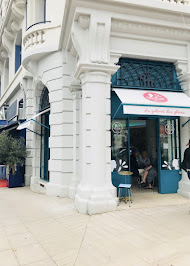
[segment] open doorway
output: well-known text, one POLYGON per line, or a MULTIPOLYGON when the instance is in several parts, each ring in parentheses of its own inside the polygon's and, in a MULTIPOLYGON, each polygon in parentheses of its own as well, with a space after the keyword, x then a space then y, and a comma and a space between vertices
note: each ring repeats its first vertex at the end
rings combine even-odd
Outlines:
POLYGON ((152 188, 151 192, 152 191, 158 192, 158 166, 157 143, 157 119, 150 119, 141 118, 137 119, 129 119, 129 124, 130 146, 130 168, 132 172, 134 172, 133 176, 131 181, 133 186, 133 190, 137 191, 141 188, 141 192, 146 191, 142 188, 152 188), (151 167, 145 181, 144 178, 144 173, 145 175, 144 169, 148 169, 149 165, 151 167), (144 180, 143 184, 139 183, 144 180), (134 160, 137 160, 135 165, 134 160))

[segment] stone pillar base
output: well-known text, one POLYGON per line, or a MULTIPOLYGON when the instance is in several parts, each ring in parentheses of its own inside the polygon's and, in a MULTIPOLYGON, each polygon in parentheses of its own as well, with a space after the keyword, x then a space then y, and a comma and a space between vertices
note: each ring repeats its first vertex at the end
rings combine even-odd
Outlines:
POLYGON ((69 187, 65 185, 55 184, 54 184, 50 182, 46 185, 46 194, 50 196, 68 197, 69 193, 69 187))
POLYGON ((77 185, 71 185, 69 188, 69 197, 70 199, 74 199, 77 192, 77 185))
POLYGON ((190 180, 181 180, 179 183, 179 188, 177 192, 178 194, 185 197, 190 199, 190 180))
POLYGON ((39 184, 40 178, 41 177, 35 176, 31 176, 30 183, 30 185, 37 184, 39 184))
POLYGON ((31 191, 32 191, 36 193, 42 194, 46 194, 46 190, 45 185, 43 186, 40 185, 41 180, 42 182, 45 182, 40 179, 40 177, 34 176, 31 177, 30 187, 31 191))
POLYGON ((99 188, 100 187, 91 189, 93 188, 87 186, 83 186, 79 185, 77 191, 77 193, 75 197, 75 206, 79 213, 87 214, 92 215, 94 214, 107 212, 116 211, 118 204, 118 199, 116 196, 116 188, 112 187, 106 188, 105 187, 101 189, 99 188))

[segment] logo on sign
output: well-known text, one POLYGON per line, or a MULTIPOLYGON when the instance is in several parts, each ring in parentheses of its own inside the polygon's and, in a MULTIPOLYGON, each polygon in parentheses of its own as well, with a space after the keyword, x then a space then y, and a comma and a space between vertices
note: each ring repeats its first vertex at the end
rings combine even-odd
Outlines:
POLYGON ((166 134, 171 135, 173 134, 175 130, 173 125, 172 124, 168 124, 166 125, 165 126, 165 130, 166 134))
POLYGON ((149 93, 144 93, 143 95, 147 100, 155 102, 162 102, 160 103, 166 102, 169 100, 164 96, 160 94, 152 92, 147 92, 149 93))
POLYGON ((123 128, 121 123, 117 122, 115 122, 112 126, 112 131, 116 134, 120 134, 122 132, 123 128))

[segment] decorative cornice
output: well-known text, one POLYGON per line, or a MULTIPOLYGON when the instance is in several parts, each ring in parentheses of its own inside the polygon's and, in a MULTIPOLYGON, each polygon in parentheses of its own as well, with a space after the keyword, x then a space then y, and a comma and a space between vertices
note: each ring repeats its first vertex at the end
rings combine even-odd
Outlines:
POLYGON ((178 40, 190 40, 190 30, 184 27, 178 27, 178 28, 170 26, 162 26, 155 24, 142 23, 138 22, 119 20, 114 19, 113 18, 111 27, 112 35, 114 32, 118 34, 119 32, 124 33, 137 34, 146 36, 150 36, 166 38, 170 38, 178 40))
POLYGON ((99 72, 106 73, 111 75, 116 73, 119 68, 119 66, 110 64, 108 65, 101 64, 89 63, 82 63, 78 65, 77 70, 75 76, 78 79, 80 79, 80 76, 83 74, 90 72, 99 72))

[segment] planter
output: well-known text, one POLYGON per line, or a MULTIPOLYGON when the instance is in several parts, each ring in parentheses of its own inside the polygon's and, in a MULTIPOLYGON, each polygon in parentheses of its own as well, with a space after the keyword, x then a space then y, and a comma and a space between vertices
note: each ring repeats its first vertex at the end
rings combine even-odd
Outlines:
POLYGON ((10 172, 8 176, 7 177, 7 184, 9 188, 22 187, 24 186, 24 168, 19 166, 17 166, 17 169, 14 175, 10 172))

